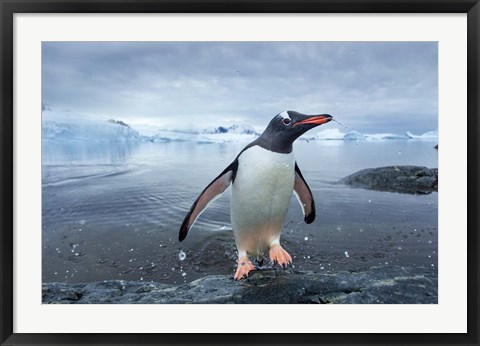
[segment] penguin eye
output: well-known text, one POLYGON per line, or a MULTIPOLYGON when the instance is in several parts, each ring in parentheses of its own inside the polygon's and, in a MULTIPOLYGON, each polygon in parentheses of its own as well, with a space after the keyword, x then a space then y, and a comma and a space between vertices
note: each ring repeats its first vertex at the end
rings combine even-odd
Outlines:
POLYGON ((284 118, 282 122, 283 122, 284 125, 289 125, 291 123, 291 119, 287 118, 284 118))

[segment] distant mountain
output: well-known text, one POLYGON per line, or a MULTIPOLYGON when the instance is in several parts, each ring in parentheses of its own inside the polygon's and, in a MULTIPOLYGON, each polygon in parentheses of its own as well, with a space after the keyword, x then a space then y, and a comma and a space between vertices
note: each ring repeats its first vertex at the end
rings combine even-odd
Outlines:
POLYGON ((230 142, 249 141, 254 139, 259 136, 259 135, 252 126, 244 124, 239 125, 235 124, 230 126, 221 126, 213 127, 198 131, 167 130, 167 129, 158 131, 155 135, 150 137, 152 142, 188 141, 191 141, 199 143, 215 143, 230 142))
POLYGON ((239 125, 235 124, 227 127, 225 126, 220 126, 212 128, 208 128, 202 131, 203 134, 222 134, 227 133, 234 134, 238 134, 253 135, 257 136, 261 135, 257 132, 256 132, 254 128, 248 125, 244 124, 239 125))

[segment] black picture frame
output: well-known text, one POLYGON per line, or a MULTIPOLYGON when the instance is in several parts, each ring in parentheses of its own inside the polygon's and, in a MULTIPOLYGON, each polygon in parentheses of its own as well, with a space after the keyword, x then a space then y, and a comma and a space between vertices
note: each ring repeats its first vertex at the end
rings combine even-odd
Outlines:
POLYGON ((480 246, 478 234, 479 150, 479 110, 480 50, 479 27, 480 7, 479 0, 298 0, 249 0, 245 1, 207 0, 166 0, 86 0, 82 1, 52 0, 32 0, 28 1, 0 0, 1 32, 1 155, 0 159, 1 201, 0 215, 1 225, 0 239, 1 283, 0 311, 1 315, 0 332, 0 345, 61 345, 83 345, 87 344, 100 345, 114 344, 118 345, 221 344, 360 344, 383 344, 478 345, 479 311, 479 263, 478 250, 480 246), (238 13, 432 13, 467 13, 468 71, 467 85, 468 89, 468 139, 468 250, 468 332, 464 334, 285 334, 256 334, 251 336, 226 334, 55 334, 22 334, 13 332, 13 202, 15 197, 13 191, 14 174, 13 169, 14 150, 13 143, 13 37, 14 33, 13 18, 15 13, 230 13, 238 13))

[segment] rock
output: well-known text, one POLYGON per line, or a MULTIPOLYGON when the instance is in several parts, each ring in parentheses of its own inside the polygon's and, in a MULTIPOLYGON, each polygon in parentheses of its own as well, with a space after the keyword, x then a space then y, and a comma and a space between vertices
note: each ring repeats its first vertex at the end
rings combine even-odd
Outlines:
POLYGON ((419 166, 389 166, 387 167, 364 169, 344 178, 341 182, 354 187, 369 189, 373 190, 414 194, 428 194, 438 190, 438 169, 431 169, 419 166))
POLYGON ((374 267, 364 271, 354 272, 323 273, 305 272, 290 270, 263 269, 256 271, 248 278, 236 283, 231 276, 208 276, 180 286, 152 283, 121 281, 109 281, 83 284, 43 283, 43 303, 92 304, 112 303, 117 304, 224 304, 228 303, 241 304, 290 304, 295 303, 318 304, 338 303, 357 304, 374 304, 385 303, 390 304, 437 303, 437 271, 428 267, 408 268, 391 266, 393 267, 374 267))

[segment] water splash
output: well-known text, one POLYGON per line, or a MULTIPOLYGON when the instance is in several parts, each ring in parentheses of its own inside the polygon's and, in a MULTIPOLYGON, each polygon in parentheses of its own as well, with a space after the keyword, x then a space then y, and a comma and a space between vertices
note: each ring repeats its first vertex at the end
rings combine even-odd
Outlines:
POLYGON ((350 128, 344 125, 338 121, 334 118, 332 118, 332 121, 336 122, 338 124, 342 127, 349 131, 350 131, 350 128))

